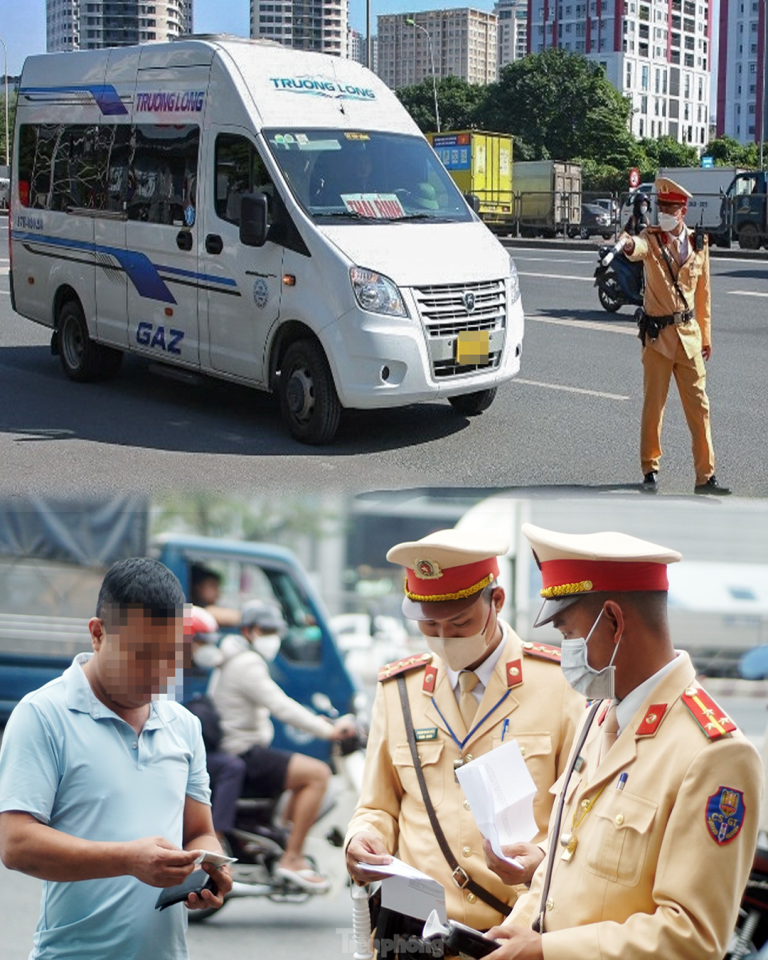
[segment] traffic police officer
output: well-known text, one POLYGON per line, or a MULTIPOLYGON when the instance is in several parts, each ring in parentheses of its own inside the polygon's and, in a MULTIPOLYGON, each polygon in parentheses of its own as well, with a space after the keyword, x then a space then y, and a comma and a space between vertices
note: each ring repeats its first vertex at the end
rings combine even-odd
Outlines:
MULTIPOLYGON (((504 740, 516 739, 538 789, 532 810, 543 838, 553 800, 548 790, 562 772, 577 722, 585 708, 585 700, 568 687, 559 668, 559 648, 523 642, 499 616, 506 595, 496 583, 499 557, 509 550, 505 538, 454 530, 442 530, 418 541, 398 544, 388 552, 387 559, 406 568, 404 615, 417 621, 432 653, 418 654, 382 668, 374 705, 361 796, 347 833, 347 866, 354 879, 364 883, 382 877, 360 867, 359 863, 387 863, 393 853, 445 886, 447 916, 482 930, 501 922, 523 887, 509 887, 485 866, 482 838, 455 775, 456 767, 490 751, 504 740), (425 805, 409 743, 400 690, 403 680, 418 749, 418 760, 437 822, 454 861, 448 864, 425 805)), ((380 920, 377 934, 380 943, 393 940, 392 934, 419 933, 424 922, 398 916, 380 920)))
POLYGON ((691 194, 669 178, 658 178, 655 183, 659 214, 659 227, 647 227, 636 237, 623 236, 623 251, 630 261, 643 261, 645 270, 644 319, 640 327, 643 344, 644 396, 641 424, 641 465, 646 489, 655 490, 662 452, 661 439, 662 422, 671 376, 675 377, 692 440, 696 493, 727 494, 729 490, 719 485, 715 475, 715 460, 711 434, 709 401, 706 391, 706 373, 704 362, 711 357, 711 303, 709 253, 705 236, 687 228, 684 219, 691 194))
POLYGON ((506 939, 490 960, 586 960, 636 960, 659 957, 681 960, 721 960, 733 929, 755 849, 762 782, 758 752, 699 685, 688 653, 674 651, 666 618, 667 564, 681 559, 677 552, 618 533, 566 535, 525 524, 523 528, 541 568, 545 603, 536 623, 551 623, 563 633, 562 668, 571 685, 597 701, 584 715, 565 773, 558 782, 546 853, 534 876, 530 891, 518 900, 509 919, 488 935, 506 939))

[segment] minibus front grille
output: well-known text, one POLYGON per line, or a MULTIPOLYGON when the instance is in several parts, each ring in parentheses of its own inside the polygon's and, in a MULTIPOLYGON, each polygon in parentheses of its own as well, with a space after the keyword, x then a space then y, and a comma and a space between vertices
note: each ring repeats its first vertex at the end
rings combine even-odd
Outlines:
POLYGON ((499 368, 501 357, 501 351, 497 351, 489 354, 489 363, 471 365, 465 364, 458 364, 454 359, 434 360, 432 364, 434 378, 439 379, 464 375, 477 372, 480 373, 499 368))
POLYGON ((430 337, 455 335, 464 330, 478 330, 504 328, 506 319, 506 292, 504 280, 485 282, 454 284, 416 288, 415 294, 421 316, 430 337))

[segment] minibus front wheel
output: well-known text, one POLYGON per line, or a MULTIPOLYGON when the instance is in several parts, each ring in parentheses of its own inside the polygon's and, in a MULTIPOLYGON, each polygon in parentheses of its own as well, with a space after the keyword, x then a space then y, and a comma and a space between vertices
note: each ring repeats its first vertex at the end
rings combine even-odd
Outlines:
POLYGON ((64 304, 59 313, 57 328, 57 340, 60 362, 67 376, 75 382, 85 382, 106 379, 116 375, 121 364, 123 355, 121 351, 100 345, 90 338, 82 307, 77 299, 70 299, 64 304))
POLYGON ((488 409, 494 401, 497 392, 497 388, 491 388, 482 391, 450 397, 449 402, 454 409, 460 414, 464 416, 476 416, 488 409))
POLYGON ((279 394, 282 415, 293 436, 301 442, 318 445, 330 442, 335 435, 340 421, 341 407, 329 365, 321 346, 315 340, 303 339, 290 344, 280 363, 279 394))

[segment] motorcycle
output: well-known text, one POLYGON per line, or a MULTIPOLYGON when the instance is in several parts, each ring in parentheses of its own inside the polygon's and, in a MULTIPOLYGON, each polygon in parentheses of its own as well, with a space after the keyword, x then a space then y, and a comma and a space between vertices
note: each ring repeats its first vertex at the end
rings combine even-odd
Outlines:
MULTIPOLYGON (((290 829, 282 821, 280 814, 288 795, 267 799, 246 795, 238 799, 234 830, 221 842, 225 853, 238 859, 229 867, 233 880, 232 890, 225 896, 224 905, 234 898, 265 897, 276 903, 302 903, 313 897, 326 893, 328 889, 316 891, 307 889, 276 875, 275 870, 284 852, 290 829)), ((364 726, 357 720, 357 731, 355 735, 335 744, 331 760, 334 775, 315 822, 317 823, 336 807, 340 793, 345 789, 350 791, 356 800, 360 793, 366 736, 364 726)), ((342 847, 345 835, 337 825, 326 834, 326 839, 333 847, 342 847)), ((203 921, 219 911, 214 908, 189 911, 189 920, 193 922, 203 921)), ((307 854, 307 859, 316 871, 317 863, 307 854)))
POLYGON ((737 926, 732 937, 724 960, 765 960, 768 956, 768 849, 758 846, 755 855, 751 872, 742 898, 737 926))
POLYGON ((598 289, 598 297, 603 308, 610 313, 616 312, 625 304, 641 307, 643 303, 644 281, 643 267, 641 262, 633 263, 628 260, 617 245, 607 245, 598 248, 598 262, 594 275, 594 284, 598 289))

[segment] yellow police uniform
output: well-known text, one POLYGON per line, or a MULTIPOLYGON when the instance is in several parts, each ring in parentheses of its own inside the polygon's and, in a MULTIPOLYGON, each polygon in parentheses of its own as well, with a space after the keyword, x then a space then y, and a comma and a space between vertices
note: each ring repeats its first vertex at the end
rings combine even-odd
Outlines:
MULTIPOLYGON (((554 835, 556 812, 550 822, 546 857, 534 875, 530 891, 519 899, 504 926, 534 925, 540 916, 548 865, 553 866, 544 915, 541 944, 545 960, 647 960, 648 956, 678 960, 721 960, 737 917, 740 898, 750 870, 757 835, 762 776, 758 752, 696 682, 694 666, 686 652, 680 654, 625 697, 632 715, 623 719, 611 745, 608 703, 600 705, 577 757, 552 791, 557 803, 565 796, 559 836, 554 835)), ((542 573, 545 602, 539 621, 543 623, 592 592, 667 590, 666 564, 680 559, 679 553, 620 534, 563 535, 524 524, 542 573)), ((622 700, 612 712, 618 721, 622 700)))
MULTIPOLYGON (((602 730, 595 720, 581 754, 585 762, 568 783, 560 836, 573 832, 578 841, 569 860, 559 837, 548 838, 556 853, 542 940, 544 960, 636 960, 659 957, 681 960, 721 960, 736 920, 740 898, 750 870, 757 833, 762 777, 758 752, 696 684, 691 659, 684 653, 671 671, 656 686, 600 764, 598 760, 602 730)), ((529 924, 538 916, 547 859, 535 873, 530 891, 518 900, 507 924, 529 924)), ((559 798, 562 781, 552 789, 559 798)))
MULTIPOLYGON (((675 377, 687 423, 692 437, 692 447, 697 486, 703 485, 715 472, 715 460, 711 434, 709 404, 706 392, 706 372, 701 348, 711 346, 711 301, 709 251, 706 243, 701 251, 695 251, 694 232, 684 228, 688 248, 682 251, 678 239, 654 227, 648 227, 634 241, 634 251, 626 256, 633 261, 643 261, 645 273, 644 310, 650 317, 668 317, 686 312, 686 308, 677 292, 664 258, 660 244, 666 247, 672 257, 672 270, 694 317, 686 322, 671 324, 663 328, 656 340, 647 339, 642 353, 644 376, 644 398, 641 422, 641 467, 644 474, 658 472, 662 453, 661 434, 664 411, 671 377, 675 377)), ((672 192, 673 181, 661 180, 656 182, 660 198, 679 195, 672 192)))
POLYGON ((508 887, 484 865, 483 841, 454 774, 454 762, 482 755, 501 744, 504 719, 510 720, 504 739, 516 738, 538 790, 534 802, 534 814, 543 838, 552 804, 549 788, 562 773, 578 719, 584 712, 584 699, 568 687, 559 668, 559 649, 539 644, 526 644, 501 620, 505 644, 475 716, 479 724, 460 749, 451 732, 461 740, 466 736, 456 697, 442 662, 429 653, 382 669, 373 710, 361 796, 348 830, 346 844, 358 832, 371 829, 381 837, 388 851, 434 878, 445 886, 447 915, 478 929, 487 929, 501 921, 500 914, 470 892, 459 888, 439 847, 424 806, 410 752, 395 675, 404 671, 422 768, 439 823, 459 864, 478 884, 511 906, 524 887, 508 887))

